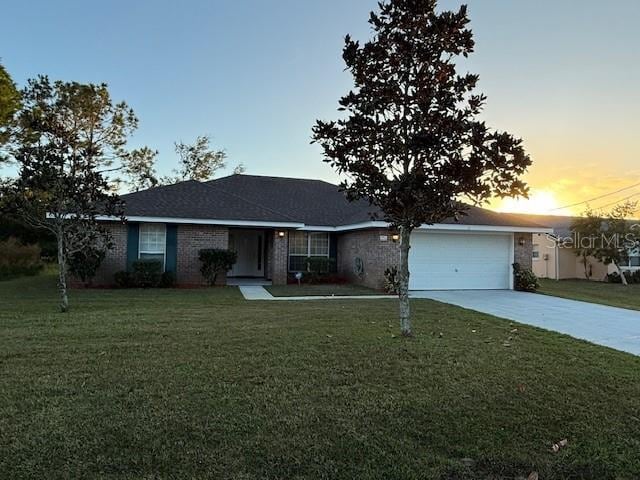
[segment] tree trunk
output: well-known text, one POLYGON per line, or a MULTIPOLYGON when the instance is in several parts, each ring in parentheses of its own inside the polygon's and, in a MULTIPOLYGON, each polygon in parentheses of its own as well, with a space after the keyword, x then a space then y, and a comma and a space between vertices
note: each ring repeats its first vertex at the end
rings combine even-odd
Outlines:
POLYGON ((69 307, 68 298, 66 277, 67 275, 67 268, 66 255, 64 245, 63 235, 59 234, 57 239, 58 247, 57 253, 58 261, 58 285, 60 297, 60 311, 64 313, 68 311, 69 307))
POLYGON ((407 338, 413 335, 410 316, 409 289, 409 254, 411 229, 404 227, 400 227, 400 255, 399 278, 399 286, 398 290, 399 298, 399 307, 401 334, 407 338))
POLYGON ((588 267, 588 258, 587 256, 583 254, 582 257, 582 261, 584 269, 585 278, 590 281, 590 277, 588 267))
POLYGON ((626 279, 626 277, 624 273, 620 267, 617 262, 614 262, 614 265, 618 271, 621 278, 622 284, 626 286, 628 283, 626 279))

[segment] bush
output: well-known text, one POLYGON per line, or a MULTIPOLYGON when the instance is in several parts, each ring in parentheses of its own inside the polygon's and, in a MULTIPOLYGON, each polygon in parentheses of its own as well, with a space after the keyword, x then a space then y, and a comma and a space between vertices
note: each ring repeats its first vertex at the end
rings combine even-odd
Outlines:
POLYGON ((171 288, 175 286, 176 280, 174 272, 162 272, 163 263, 155 260, 140 260, 132 263, 132 272, 122 271, 115 273, 114 280, 117 287, 122 288, 171 288))
MULTIPOLYGON (((640 270, 638 270, 631 272, 627 270, 623 270, 627 283, 632 284, 636 284, 640 283, 640 270)), ((613 272, 607 275, 607 283, 614 283, 621 284, 622 282, 620 274, 617 272, 613 272)))
POLYGON ((172 272, 164 272, 161 276, 159 287, 162 288, 172 288, 175 286, 176 282, 176 278, 174 273, 172 272))
POLYGON ((155 260, 140 260, 132 262, 132 278, 134 286, 141 288, 151 288, 158 287, 162 278, 163 268, 162 262, 155 260))
POLYGON ((310 257, 305 260, 306 270, 307 270, 305 275, 308 283, 327 283, 327 278, 336 271, 336 264, 335 259, 327 257, 310 257))
POLYGON ((237 261, 237 253, 231 250, 219 249, 204 249, 199 251, 199 259, 202 264, 200 270, 203 276, 207 281, 209 285, 215 285, 218 275, 223 274, 230 270, 237 261))
POLYGON ((120 271, 115 273, 114 278, 115 283, 117 287, 122 288, 129 288, 134 287, 132 277, 130 272, 124 271, 120 271))
POLYGON ((515 290, 522 291, 531 292, 535 292, 539 287, 539 282, 537 277, 531 269, 526 268, 522 268, 519 263, 514 263, 513 266, 515 282, 515 290))
POLYGON ((72 255, 68 260, 69 272, 81 280, 84 284, 90 284, 98 269, 106 256, 106 249, 97 247, 89 247, 72 255))
POLYGON ((384 272, 384 285, 385 291, 391 294, 397 294, 399 291, 399 276, 397 267, 393 266, 388 268, 384 272))
POLYGON ((6 279, 23 275, 34 275, 40 272, 44 265, 40 259, 41 253, 41 248, 37 245, 23 245, 16 239, 12 237, 4 241, 0 241, 0 279, 6 279))

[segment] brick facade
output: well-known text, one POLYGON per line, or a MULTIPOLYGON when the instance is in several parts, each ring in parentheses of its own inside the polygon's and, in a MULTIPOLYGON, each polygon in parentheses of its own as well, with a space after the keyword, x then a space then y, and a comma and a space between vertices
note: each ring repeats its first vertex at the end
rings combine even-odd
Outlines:
MULTIPOLYGON (((207 285, 200 272, 199 250, 209 248, 228 249, 228 228, 224 227, 208 225, 179 225, 177 231, 177 272, 176 279, 178 285, 187 286, 196 286, 207 285)), ((218 277, 217 284, 224 285, 226 282, 226 273, 218 277)))
POLYGON ((533 242, 533 235, 530 233, 516 233, 514 236, 514 263, 519 263, 521 267, 532 269, 533 242), (523 241, 523 245, 519 244, 523 241))
POLYGON ((271 253, 268 263, 268 270, 270 271, 272 283, 274 285, 283 285, 287 284, 288 272, 288 236, 285 232, 284 238, 279 236, 279 230, 274 230, 271 237, 270 245, 268 248, 271 253))
POLYGON ((400 256, 399 243, 392 241, 392 233, 385 229, 365 230, 345 233, 338 236, 338 274, 347 278, 350 282, 363 285, 381 290, 384 286, 384 272, 387 268, 399 265, 400 256), (356 262, 362 266, 361 270, 356 266, 356 262))
MULTIPOLYGON (((127 225, 115 222, 110 222, 104 225, 110 233, 112 237, 113 248, 107 252, 104 260, 100 266, 91 284, 98 287, 109 286, 114 283, 114 276, 116 272, 126 270, 127 242, 127 225)), ((71 279, 71 285, 75 288, 83 285, 78 279, 71 279)))
MULTIPOLYGON (((384 269, 399 265, 399 242, 392 242, 392 232, 386 229, 372 229, 349 232, 337 235, 337 269, 339 274, 351 282, 377 289, 384 288, 384 269)), ((177 284, 183 286, 200 286, 206 284, 200 273, 199 250, 205 248, 228 248, 229 231, 227 227, 204 225, 177 225, 177 284)), ((127 225, 113 222, 106 225, 112 235, 113 247, 107 254, 93 281, 93 286, 108 286, 114 284, 114 273, 127 269, 127 225)), ((276 285, 286 284, 288 275, 288 234, 280 238, 278 230, 265 230, 266 245, 265 274, 276 285)), ((526 268, 532 268, 533 237, 531 233, 515 233, 514 238, 514 261, 526 268)), ((219 284, 226 284, 226 274, 217 279, 219 284)), ((71 285, 80 286, 78 281, 72 279, 71 285)))

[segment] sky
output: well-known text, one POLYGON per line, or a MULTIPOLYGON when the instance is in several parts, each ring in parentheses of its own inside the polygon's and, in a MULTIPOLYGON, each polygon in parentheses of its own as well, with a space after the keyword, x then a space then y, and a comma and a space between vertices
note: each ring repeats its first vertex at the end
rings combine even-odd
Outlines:
MULTIPOLYGON (((368 12, 376 8, 377 0, 294 0, 102 1, 10 1, 3 5, 3 27, 0 31, 0 59, 19 86, 38 74, 69 81, 108 83, 113 99, 126 101, 135 111, 141 123, 130 143, 132 147, 146 145, 159 151, 158 171, 166 175, 176 164, 174 141, 192 142, 197 135, 211 135, 214 145, 228 152, 228 173, 241 162, 249 174, 303 177, 337 181, 337 176, 323 160, 319 147, 309 143, 314 120, 337 118, 337 101, 353 84, 340 56, 345 33, 365 41, 369 37, 368 12)), ((531 200, 494 201, 489 205, 497 210, 543 213, 579 213, 586 204, 564 209, 558 208, 607 194, 589 205, 597 209, 636 194, 640 201, 640 185, 612 195, 608 194, 640 182, 640 152, 636 138, 640 132, 640 31, 636 23, 640 10, 638 0, 538 0, 534 2, 505 0, 468 0, 469 12, 477 50, 460 68, 480 74, 479 89, 489 97, 483 118, 489 126, 521 136, 534 164, 525 178, 531 189, 531 200)), ((458 8, 462 1, 441 0, 440 8, 458 8)))

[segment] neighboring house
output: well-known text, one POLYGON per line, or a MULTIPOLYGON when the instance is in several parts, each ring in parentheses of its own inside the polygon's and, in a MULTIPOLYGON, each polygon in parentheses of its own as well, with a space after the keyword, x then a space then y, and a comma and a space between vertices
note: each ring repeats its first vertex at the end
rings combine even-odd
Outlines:
MULTIPOLYGON (((557 240, 572 238, 573 234, 571 225, 575 218, 570 216, 538 215, 521 215, 522 218, 534 222, 539 222, 554 229, 552 235, 539 233, 533 234, 532 268, 535 274, 539 277, 559 280, 564 279, 586 279, 585 268, 582 258, 576 255, 575 249, 566 247, 567 243, 563 244, 557 240)), ((606 265, 595 258, 587 257, 587 270, 590 274, 590 279, 598 281, 606 281, 608 273, 616 272, 614 265, 606 265)), ((621 265, 621 268, 628 270, 636 270, 640 268, 640 252, 634 252, 629 257, 628 265, 621 265)))
MULTIPOLYGON (((331 257, 336 260, 336 274, 351 282, 377 288, 383 288, 385 269, 399 264, 398 233, 390 230, 387 223, 372 219, 373 208, 366 202, 348 202, 336 185, 316 180, 244 175, 233 175, 208 182, 189 181, 124 195, 126 223, 101 216, 113 235, 115 247, 109 251, 94 281, 96 285, 111 285, 115 272, 128 269, 138 259, 153 258, 161 261, 166 271, 174 271, 179 285, 203 285, 197 252, 205 248, 233 249, 239 254, 237 263, 220 284, 235 276, 270 280, 275 284, 285 284, 294 272, 304 271, 307 256, 331 257)), ((515 261, 529 268, 532 262, 532 234, 552 232, 538 224, 515 215, 501 214, 471 206, 467 215, 416 230, 412 237, 410 255, 410 289, 513 289, 512 265, 515 261)))

